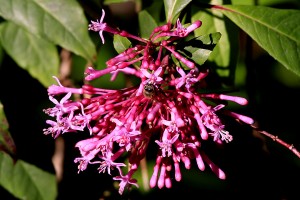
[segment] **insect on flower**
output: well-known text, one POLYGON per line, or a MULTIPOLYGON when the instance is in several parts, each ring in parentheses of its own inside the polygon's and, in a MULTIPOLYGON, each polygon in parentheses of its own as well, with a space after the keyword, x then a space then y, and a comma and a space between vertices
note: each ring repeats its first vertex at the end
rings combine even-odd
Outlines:
POLYGON ((151 99, 155 96, 156 92, 156 87, 158 86, 154 85, 154 83, 150 81, 146 83, 143 89, 143 94, 146 98, 150 98, 151 99))

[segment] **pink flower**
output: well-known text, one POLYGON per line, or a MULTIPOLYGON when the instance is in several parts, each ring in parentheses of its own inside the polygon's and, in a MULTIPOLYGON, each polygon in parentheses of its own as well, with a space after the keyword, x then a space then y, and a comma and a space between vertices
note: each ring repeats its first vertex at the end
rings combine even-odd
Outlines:
POLYGON ((140 70, 144 76, 148 78, 147 81, 148 82, 150 82, 156 84, 161 84, 163 80, 161 76, 162 76, 163 70, 163 69, 164 68, 160 67, 153 73, 149 73, 146 69, 142 69, 140 70))
POLYGON ((90 162, 91 164, 95 164, 100 163, 100 167, 98 169, 100 174, 101 172, 104 173, 105 173, 107 169, 107 172, 110 176, 111 174, 111 169, 117 168, 120 173, 121 169, 119 168, 126 166, 124 163, 118 163, 114 162, 114 157, 113 159, 114 154, 112 152, 108 151, 102 154, 104 155, 99 157, 104 161, 100 161, 90 162))
POLYGON ((202 24, 202 22, 198 20, 196 21, 186 28, 184 28, 180 22, 179 18, 177 21, 177 27, 174 32, 174 36, 183 37, 185 37, 190 33, 201 26, 202 24))
POLYGON ((162 152, 162 157, 168 157, 172 156, 172 146, 174 142, 178 139, 179 135, 180 134, 175 134, 173 137, 171 136, 170 135, 167 129, 165 129, 163 139, 162 137, 162 142, 161 142, 157 140, 155 141, 159 146, 162 152), (172 137, 173 138, 169 139, 167 138, 172 137))
POLYGON ((224 125, 220 125, 222 126, 218 126, 212 131, 214 132, 208 133, 213 136, 214 140, 213 138, 214 141, 219 141, 219 140, 227 142, 227 143, 232 141, 233 139, 232 135, 228 134, 230 133, 222 128, 224 128, 224 125))
POLYGON ((107 25, 108 24, 104 23, 103 22, 105 16, 105 12, 103 8, 102 11, 102 15, 100 21, 97 20, 95 23, 95 21, 91 21, 91 24, 89 24, 88 30, 92 30, 98 32, 103 44, 105 43, 104 37, 103 36, 103 32, 107 26, 107 25))
POLYGON ((198 20, 196 21, 186 28, 183 27, 180 22, 178 18, 177 21, 177 27, 175 31, 174 30, 174 35, 180 37, 186 37, 187 35, 195 30, 201 26, 202 22, 198 20))
POLYGON ((128 188, 132 185, 136 186, 137 187, 138 187, 137 180, 135 179, 129 179, 131 178, 127 175, 123 176, 122 174, 121 176, 117 176, 112 179, 119 181, 120 181, 119 186, 119 194, 123 194, 124 191, 126 187, 128 188))
POLYGON ((202 93, 200 89, 209 89, 205 79, 209 72, 204 66, 199 66, 192 60, 188 59, 176 50, 177 40, 187 36, 202 25, 199 20, 186 27, 180 23, 179 18, 173 29, 170 23, 154 29, 149 39, 143 39, 118 29, 113 29, 103 22, 105 14, 103 9, 100 21, 92 21, 88 29, 98 32, 104 44, 103 31, 133 39, 138 43, 106 62, 106 68, 99 70, 89 67, 85 71, 85 81, 90 81, 105 75, 110 75, 113 81, 119 72, 138 78, 138 83, 118 90, 98 88, 86 83, 79 88, 64 87, 55 76, 58 85, 53 85, 48 88, 49 98, 55 107, 46 109, 43 111, 54 119, 45 121, 49 128, 44 129, 44 134, 50 134, 55 138, 64 133, 85 131, 89 131, 89 138, 77 142, 76 145, 81 155, 73 161, 78 164, 78 172, 83 171, 91 164, 99 165, 98 169, 99 173, 107 173, 112 176, 114 180, 120 181, 119 188, 119 194, 123 193, 125 189, 133 185, 138 187, 137 181, 132 177, 138 169, 141 161, 148 152, 149 143, 154 141, 157 145, 157 156, 150 182, 150 187, 168 188, 172 187, 172 180, 182 181, 181 168, 191 169, 194 161, 202 172, 207 164, 221 180, 226 177, 224 172, 210 160, 203 151, 202 144, 209 140, 217 143, 233 141, 233 137, 225 128, 225 124, 220 116, 224 114, 249 124, 254 123, 251 118, 225 109, 226 107, 224 101, 231 101, 241 105, 247 105, 247 100, 241 97, 212 93, 202 93), (72 94, 80 94, 83 98, 75 99, 71 98, 72 94), (54 97, 59 95, 64 95, 60 101, 54 97), (126 168, 127 174, 120 168, 126 168), (126 157, 128 162, 123 161, 126 157))
POLYGON ((132 143, 135 140, 136 136, 140 135, 141 133, 140 131, 136 130, 136 123, 134 122, 133 121, 129 129, 127 126, 127 124, 124 124, 117 119, 113 118, 112 117, 111 121, 116 123, 117 127, 112 131, 112 135, 114 131, 114 137, 113 135, 112 141, 116 141, 119 145, 121 147, 125 146, 126 151, 129 151, 131 148, 132 143))

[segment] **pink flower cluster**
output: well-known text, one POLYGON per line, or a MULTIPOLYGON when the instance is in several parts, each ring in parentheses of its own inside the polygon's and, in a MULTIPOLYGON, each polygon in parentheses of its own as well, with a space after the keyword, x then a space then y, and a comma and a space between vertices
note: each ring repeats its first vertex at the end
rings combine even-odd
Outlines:
POLYGON ((196 162, 198 167, 202 172, 207 165, 221 179, 225 179, 225 173, 208 158, 201 148, 203 142, 211 139, 217 143, 230 142, 233 138, 226 129, 218 115, 220 113, 225 114, 249 124, 254 123, 251 118, 224 109, 225 105, 216 103, 222 101, 232 101, 241 105, 247 105, 247 100, 241 97, 213 93, 209 94, 199 93, 198 88, 205 87, 205 78, 210 71, 199 66, 176 51, 176 41, 182 39, 201 26, 201 21, 197 21, 186 27, 182 25, 178 19, 176 25, 168 24, 155 28, 147 40, 130 34, 124 31, 110 27, 103 21, 105 14, 103 9, 100 21, 92 21, 88 29, 98 32, 103 43, 104 43, 103 31, 122 36, 131 39, 137 40, 138 44, 128 49, 106 62, 106 68, 102 70, 96 70, 91 67, 87 68, 85 80, 90 81, 106 74, 112 74, 112 80, 120 72, 140 78, 140 84, 132 87, 116 90, 96 88, 88 84, 84 84, 81 88, 64 87, 55 76, 59 85, 53 85, 48 88, 49 99, 55 104, 53 108, 44 109, 44 112, 55 119, 45 121, 50 126, 43 130, 46 135, 50 134, 55 138, 65 133, 89 130, 90 138, 77 142, 76 146, 82 155, 73 161, 78 164, 78 172, 83 171, 91 164, 99 165, 98 171, 110 174, 114 180, 120 181, 119 194, 123 193, 124 189, 132 185, 138 186, 133 176, 139 167, 141 160, 145 157, 149 143, 154 137, 157 145, 157 158, 150 181, 150 187, 168 188, 172 187, 173 174, 176 181, 180 181, 182 177, 180 168, 182 164, 186 169, 190 169, 192 162, 196 162), (72 94, 80 94, 82 98, 76 101, 71 98, 72 94), (178 60, 182 65, 173 63, 171 56, 178 60), (64 95, 59 101, 53 97, 64 95))

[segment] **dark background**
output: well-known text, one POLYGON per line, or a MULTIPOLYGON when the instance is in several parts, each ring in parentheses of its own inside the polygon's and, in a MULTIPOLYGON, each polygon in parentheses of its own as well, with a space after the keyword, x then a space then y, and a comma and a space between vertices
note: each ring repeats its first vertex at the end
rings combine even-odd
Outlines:
MULTIPOLYGON (((230 199, 255 199, 288 200, 299 199, 300 162, 298 157, 281 145, 255 132, 249 127, 229 120, 226 126, 235 139, 222 147, 216 147, 209 143, 203 146, 204 150, 214 162, 226 172, 227 179, 223 181, 217 179, 208 166, 204 172, 198 170, 195 162, 192 170, 184 170, 182 165, 183 179, 179 183, 173 180, 173 187, 169 189, 161 189, 155 188, 146 193, 136 189, 120 197, 115 189, 111 177, 97 172, 96 168, 90 167, 85 171, 78 174, 74 158, 78 156, 78 151, 74 146, 77 141, 85 137, 81 134, 66 134, 62 136, 65 143, 64 176, 59 185, 58 200, 72 199, 74 200, 85 199, 93 200, 100 199, 161 199, 165 196, 169 199, 176 199, 181 196, 187 199, 217 200, 230 199), (107 196, 107 191, 111 192, 107 196)), ((50 104, 46 89, 36 80, 31 77, 27 72, 16 65, 9 57, 5 56, 0 69, 0 100, 4 106, 4 110, 9 124, 9 130, 15 142, 17 149, 17 159, 22 159, 54 174, 54 170, 51 160, 54 150, 54 141, 51 137, 43 135, 46 117, 41 111, 50 104)), ((245 42, 249 45, 251 50, 244 52, 248 59, 246 64, 247 76, 247 85, 243 88, 249 97, 249 106, 241 111, 256 119, 260 128, 282 139, 288 143, 293 143, 298 150, 300 146, 299 128, 300 98, 299 91, 300 81, 298 77, 298 86, 294 87, 288 86, 274 75, 274 67, 278 63, 265 52, 257 47, 254 42, 244 37, 245 42)), ((0 187, 0 200, 10 200, 14 198, 0 187)), ((148 154, 150 159, 155 156, 155 152, 148 154)), ((288 76, 295 77, 291 72, 285 71, 288 76)))

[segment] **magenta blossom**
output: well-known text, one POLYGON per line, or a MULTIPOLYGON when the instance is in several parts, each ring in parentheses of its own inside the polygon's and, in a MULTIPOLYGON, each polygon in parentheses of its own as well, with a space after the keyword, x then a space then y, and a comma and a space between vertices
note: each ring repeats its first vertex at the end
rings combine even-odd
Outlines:
POLYGON ((103 9, 100 21, 92 22, 87 29, 98 32, 103 43, 104 43, 103 31, 136 40, 136 44, 106 62, 106 68, 97 70, 92 67, 86 69, 85 83, 79 88, 64 87, 56 78, 58 85, 53 85, 48 88, 49 98, 54 104, 53 108, 44 109, 45 113, 55 119, 45 121, 50 126, 44 130, 44 134, 50 134, 55 138, 64 133, 73 132, 88 131, 89 138, 77 142, 76 146, 81 155, 73 161, 78 164, 78 172, 84 171, 90 164, 99 165, 98 172, 110 174, 115 181, 120 181, 119 193, 121 194, 132 185, 138 187, 138 183, 133 177, 139 167, 141 160, 145 158, 149 146, 154 141, 157 157, 151 178, 149 182, 150 187, 168 188, 172 187, 172 180, 181 181, 181 166, 187 169, 191 168, 193 162, 197 164, 199 170, 204 171, 207 165, 220 179, 225 179, 225 173, 209 159, 202 149, 202 144, 209 140, 219 144, 227 143, 233 140, 233 136, 226 130, 226 125, 220 116, 226 115, 252 125, 253 120, 249 117, 227 110, 225 101, 230 101, 242 105, 247 105, 247 101, 244 97, 231 96, 227 94, 211 93, 201 93, 209 86, 206 78, 210 71, 179 52, 177 46, 178 41, 184 42, 185 37, 201 26, 202 22, 198 20, 188 26, 182 25, 178 19, 176 25, 167 24, 155 28, 149 38, 144 39, 121 30, 112 28, 107 24, 103 22, 105 13, 103 9), (107 75, 111 75, 113 81, 118 73, 124 73, 139 80, 138 84, 117 90, 94 87, 86 82, 107 75), (72 94, 81 95, 81 99, 71 99, 72 94))

